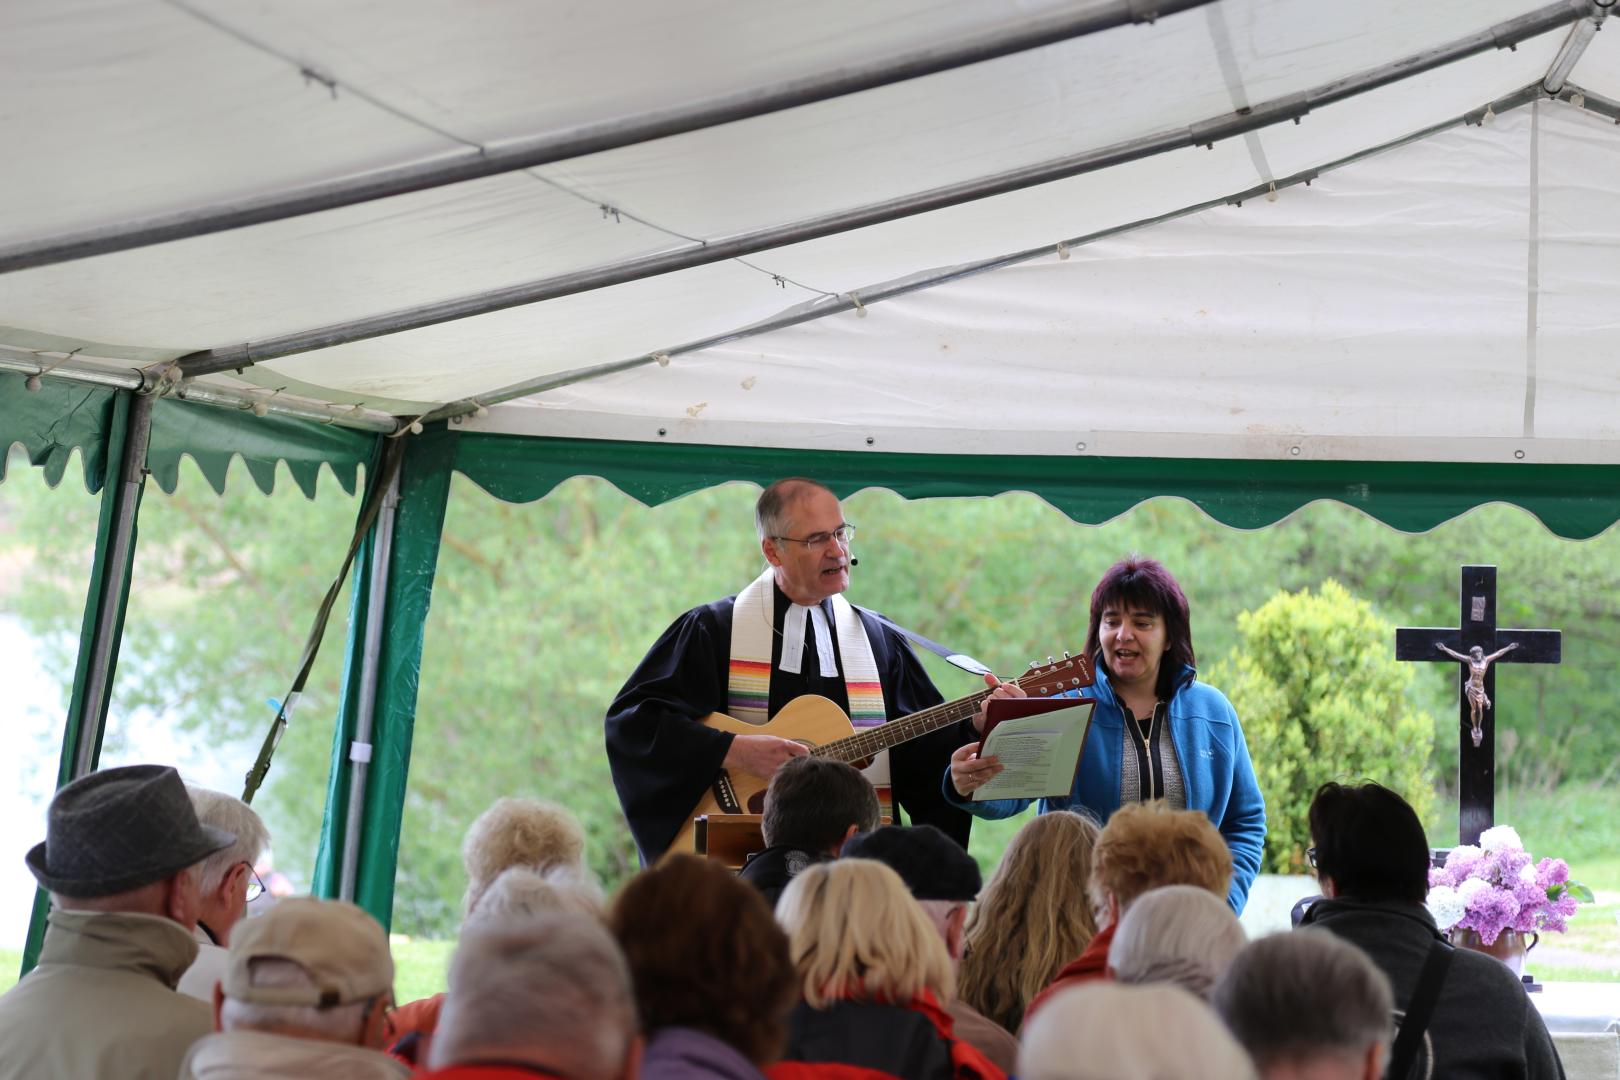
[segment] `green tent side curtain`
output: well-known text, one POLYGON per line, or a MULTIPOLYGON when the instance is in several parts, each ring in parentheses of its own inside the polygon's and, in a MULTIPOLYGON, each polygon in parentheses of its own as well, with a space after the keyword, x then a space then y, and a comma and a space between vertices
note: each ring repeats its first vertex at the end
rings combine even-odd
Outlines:
POLYGON ((1620 518, 1620 466, 1428 462, 1252 460, 902 454, 556 439, 465 433, 455 467, 495 497, 510 502, 536 501, 570 476, 599 476, 649 506, 732 479, 766 483, 783 475, 810 475, 844 495, 866 487, 885 487, 907 498, 986 496, 1024 490, 1042 498, 1077 522, 1100 525, 1154 496, 1184 497, 1221 524, 1251 530, 1275 523, 1314 501, 1343 502, 1403 532, 1424 532, 1485 503, 1506 502, 1532 512, 1552 533, 1571 540, 1596 536, 1620 518))

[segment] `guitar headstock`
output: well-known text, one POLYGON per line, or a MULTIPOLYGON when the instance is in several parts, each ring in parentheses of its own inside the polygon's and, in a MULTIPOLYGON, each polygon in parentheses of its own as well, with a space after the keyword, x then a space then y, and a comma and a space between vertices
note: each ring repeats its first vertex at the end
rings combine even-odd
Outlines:
POLYGON ((1095 678, 1090 659, 1082 655, 1073 657, 1067 653, 1060 659, 1049 657, 1046 664, 1033 660, 1029 669, 1014 680, 1029 696, 1051 696, 1094 684, 1095 678))

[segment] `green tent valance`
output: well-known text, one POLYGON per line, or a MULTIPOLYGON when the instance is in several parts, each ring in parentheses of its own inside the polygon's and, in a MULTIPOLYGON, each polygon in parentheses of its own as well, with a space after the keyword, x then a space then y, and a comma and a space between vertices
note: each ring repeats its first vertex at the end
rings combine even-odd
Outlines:
MULTIPOLYGON (((43 469, 47 483, 54 488, 61 482, 73 452, 79 450, 86 488, 92 493, 100 492, 106 468, 107 436, 113 421, 113 404, 118 391, 110 388, 45 378, 34 392, 27 389, 25 376, 19 373, 0 372, 0 449, 21 446, 30 464, 43 469)), ((8 453, 0 453, 0 479, 4 478, 8 453)))
POLYGON ((358 468, 372 458, 377 435, 309 420, 273 414, 261 417, 247 411, 199 405, 165 397, 155 403, 148 466, 155 481, 168 494, 177 487, 180 458, 190 455, 215 492, 223 494, 232 457, 240 457, 258 488, 267 495, 273 491, 278 463, 284 463, 305 497, 314 498, 320 467, 326 464, 346 493, 355 493, 358 468))
MULTIPOLYGON (((268 416, 162 397, 154 403, 147 467, 159 486, 170 494, 177 488, 181 457, 191 456, 214 491, 223 494, 232 459, 240 457, 257 487, 267 494, 273 491, 278 464, 285 464, 298 488, 313 499, 321 466, 326 464, 346 492, 355 492, 358 468, 373 456, 377 435, 313 421, 274 414, 268 416)), ((79 451, 86 489, 95 494, 102 486, 115 396, 126 391, 50 378, 42 380, 38 390, 29 391, 23 374, 0 372, 0 446, 21 445, 30 463, 44 469, 46 481, 54 488, 62 479, 74 450, 79 451)), ((0 455, 0 479, 4 476, 4 455, 0 455)))
POLYGON ((598 475, 644 503, 655 504, 729 480, 763 483, 784 475, 810 474, 842 494, 873 486, 889 488, 907 498, 985 496, 1010 491, 1031 491, 1080 523, 1100 524, 1157 495, 1185 497, 1215 520, 1243 530, 1264 527, 1313 502, 1334 499, 1405 532, 1423 532, 1485 503, 1506 502, 1530 511, 1553 533, 1572 540, 1596 536, 1620 518, 1620 466, 1417 462, 1256 460, 899 454, 557 439, 469 433, 463 434, 455 467, 491 494, 508 502, 536 501, 570 476, 598 475))

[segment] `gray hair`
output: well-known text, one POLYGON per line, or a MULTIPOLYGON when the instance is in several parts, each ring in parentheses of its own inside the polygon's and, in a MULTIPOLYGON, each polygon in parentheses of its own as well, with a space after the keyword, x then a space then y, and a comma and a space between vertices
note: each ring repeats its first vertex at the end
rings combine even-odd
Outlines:
POLYGON ((1246 935, 1228 904, 1200 886, 1174 885, 1151 890, 1138 897, 1122 917, 1109 950, 1108 962, 1119 982, 1130 984, 1170 982, 1208 1001, 1213 986, 1247 942, 1246 935))
POLYGON ((1213 1005, 1262 1070, 1276 1063, 1304 1062, 1323 1057, 1362 1058, 1375 1043, 1387 1052, 1392 1030, 1393 1000, 1388 977, 1358 948, 1314 927, 1263 937, 1242 951, 1214 990, 1213 1005))
POLYGON ((234 843, 214 853, 202 862, 201 889, 205 895, 215 892, 231 868, 240 863, 255 865, 270 844, 270 835, 261 818, 249 805, 230 795, 208 789, 187 785, 187 791, 200 823, 232 833, 236 838, 234 843))
POLYGON ((806 477, 788 477, 777 480, 764 489, 756 503, 755 514, 756 529, 761 540, 781 535, 782 519, 789 507, 810 490, 818 490, 833 494, 829 488, 817 481, 806 477))
MULTIPOLYGON (((221 1032, 254 1031, 328 1040, 351 1045, 360 1045, 363 1038, 365 1015, 373 1002, 365 1000, 325 1008, 309 1005, 247 1003, 226 996, 221 1006, 219 1021, 221 1032)), ((250 961, 249 978, 254 987, 309 987, 317 985, 307 969, 295 961, 282 958, 263 958, 250 961)))
POLYGON ((511 867, 499 874, 483 893, 477 906, 464 923, 465 927, 479 926, 532 918, 546 912, 563 911, 600 918, 604 905, 603 891, 589 871, 565 866, 553 866, 540 873, 529 867, 511 867))
POLYGON ((429 1066, 436 1069, 480 1058, 508 1058, 545 1065, 576 1080, 608 1080, 621 1074, 639 1027, 628 968, 617 945, 598 920, 579 914, 552 912, 526 919, 473 925, 464 931, 450 968, 444 1008, 431 1046, 429 1066))
POLYGON ((1017 1073, 1021 1080, 1208 1080, 1257 1080, 1248 1055, 1205 1004, 1182 989, 1170 985, 1130 986, 1095 980, 1057 993, 1023 1026, 1017 1073))

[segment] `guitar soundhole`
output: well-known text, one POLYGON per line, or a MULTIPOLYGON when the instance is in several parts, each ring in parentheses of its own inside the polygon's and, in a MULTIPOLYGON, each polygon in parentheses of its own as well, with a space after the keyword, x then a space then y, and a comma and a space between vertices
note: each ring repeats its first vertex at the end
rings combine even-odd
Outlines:
POLYGON ((763 810, 764 792, 760 791, 750 796, 747 807, 749 813, 762 814, 763 810))

